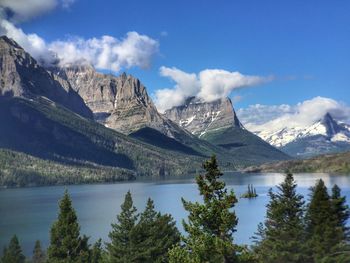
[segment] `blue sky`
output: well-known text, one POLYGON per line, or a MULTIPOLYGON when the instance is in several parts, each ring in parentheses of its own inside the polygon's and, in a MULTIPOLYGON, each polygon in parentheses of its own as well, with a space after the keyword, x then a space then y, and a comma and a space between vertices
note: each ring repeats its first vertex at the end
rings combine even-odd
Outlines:
POLYGON ((246 107, 251 104, 294 104, 318 96, 327 97, 350 104, 350 1, 301 1, 296 0, 290 1, 226 1, 222 0, 210 1, 126 1, 76 0, 67 8, 58 7, 16 25, 26 33, 35 33, 48 42, 78 36, 86 39, 108 35, 118 38, 123 38, 127 32, 134 31, 146 35, 159 42, 159 52, 154 56, 151 67, 146 70, 135 67, 124 70, 140 78, 152 95, 158 89, 174 87, 174 83, 168 78, 160 76, 159 71, 160 66, 175 67, 187 73, 197 73, 206 69, 222 69, 228 71, 238 71, 245 75, 274 76, 274 80, 252 87, 235 90, 229 95, 242 97, 239 101, 235 101, 236 107, 246 107))

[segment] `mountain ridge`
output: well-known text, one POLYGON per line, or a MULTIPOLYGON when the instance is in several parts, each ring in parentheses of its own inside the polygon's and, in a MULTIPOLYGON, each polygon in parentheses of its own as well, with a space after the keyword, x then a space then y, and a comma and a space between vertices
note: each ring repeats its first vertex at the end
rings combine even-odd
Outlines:
POLYGON ((293 156, 302 156, 309 157, 315 155, 342 151, 350 149, 350 127, 333 119, 330 113, 326 113, 323 117, 309 126, 288 128, 286 127, 274 132, 265 131, 256 133, 260 137, 272 145, 293 156))
POLYGON ((42 96, 50 99, 55 102, 59 103, 82 116, 92 119, 92 113, 81 98, 72 88, 68 82, 49 72, 44 68, 21 47, 14 41, 5 36, 0 36, 0 71, 1 75, 0 84, 0 93, 4 96, 11 96, 22 97, 31 99, 42 96))
POLYGON ((86 64, 80 66, 43 68, 32 57, 13 41, 7 38, 2 38, 0 47, 0 57, 6 58, 0 62, 1 81, 7 85, 1 85, 0 108, 0 121, 5 126, 0 131, 0 148, 16 151, 46 160, 75 165, 93 165, 117 168, 137 176, 158 176, 189 174, 201 168, 201 162, 215 153, 224 169, 234 169, 268 161, 287 159, 287 156, 265 143, 257 140, 239 122, 229 98, 216 103, 206 103, 192 99, 189 105, 195 104, 200 111, 209 110, 213 113, 199 120, 206 132, 199 137, 166 116, 158 112, 144 85, 136 78, 124 73, 119 76, 97 72, 93 67, 86 64), (209 136, 213 132, 223 131, 229 129, 230 140, 223 143, 209 136), (260 155, 256 150, 262 150, 260 155))
POLYGON ((173 121, 196 136, 228 151, 230 155, 234 156, 239 159, 243 158, 248 162, 263 162, 275 160, 282 160, 290 158, 287 154, 283 153, 244 128, 240 122, 236 114, 231 101, 229 98, 225 98, 210 102, 207 102, 191 97, 184 104, 165 111, 165 115, 173 121))

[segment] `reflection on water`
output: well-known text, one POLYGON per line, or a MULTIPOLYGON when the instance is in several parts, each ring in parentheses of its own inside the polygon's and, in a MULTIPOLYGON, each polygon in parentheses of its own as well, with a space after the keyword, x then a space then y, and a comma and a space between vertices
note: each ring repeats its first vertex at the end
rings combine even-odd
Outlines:
MULTIPOLYGON (((127 191, 131 190, 136 207, 140 210, 144 208, 147 198, 151 197, 155 202, 156 208, 164 213, 171 213, 176 220, 179 227, 182 231, 181 220, 187 216, 181 204, 181 197, 193 201, 200 200, 194 178, 167 178, 159 180, 142 180, 117 184, 68 186, 81 226, 81 232, 91 237, 91 241, 95 241, 100 237, 107 241, 111 222, 113 222, 127 191)), ((18 235, 25 253, 30 256, 35 240, 40 239, 45 247, 48 243, 50 226, 57 216, 57 203, 66 187, 60 186, 58 187, 49 187, 0 190, 0 249, 6 244, 14 233, 18 235)), ((251 243, 250 237, 256 232, 257 224, 264 219, 266 205, 268 201, 267 193, 269 189, 282 182, 284 178, 282 174, 250 174, 228 173, 224 177, 228 187, 233 189, 238 197, 245 192, 248 184, 253 184, 260 196, 255 199, 240 199, 235 209, 239 220, 237 231, 234 236, 237 243, 251 243)), ((309 188, 320 178, 324 180, 327 186, 339 185, 342 189, 348 200, 350 200, 350 177, 346 176, 322 174, 300 174, 295 176, 299 186, 298 191, 307 198, 309 188)))

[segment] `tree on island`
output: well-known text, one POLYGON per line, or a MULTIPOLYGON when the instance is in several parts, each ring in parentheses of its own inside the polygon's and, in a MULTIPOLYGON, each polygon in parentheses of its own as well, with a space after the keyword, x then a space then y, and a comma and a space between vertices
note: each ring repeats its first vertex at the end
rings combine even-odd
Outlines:
POLYGON ((252 184, 248 184, 248 187, 247 192, 242 195, 241 194, 241 198, 254 198, 258 196, 256 192, 256 190, 253 186, 252 184))
POLYGON ((217 179, 223 175, 218 167, 217 161, 215 155, 203 164, 206 174, 197 176, 196 179, 200 194, 203 198, 203 203, 193 202, 182 200, 185 210, 189 212, 188 222, 183 221, 184 230, 189 234, 183 238, 183 245, 174 247, 169 253, 169 262, 175 263, 192 262, 237 262, 237 247, 233 243, 233 234, 236 230, 236 226, 238 222, 235 212, 231 210, 235 205, 237 201, 235 194, 232 190, 228 192, 225 187, 225 183, 217 179))
POLYGON ((35 263, 42 263, 46 262, 46 256, 44 251, 42 250, 40 241, 38 240, 37 240, 34 247, 33 252, 32 262, 35 263))
POLYGON ((20 247, 19 241, 16 235, 14 235, 10 241, 9 246, 4 248, 3 255, 0 262, 5 263, 24 263, 25 261, 25 257, 22 252, 21 245, 20 247))
POLYGON ((296 184, 292 174, 288 173, 285 178, 285 179, 277 188, 277 193, 274 193, 271 188, 269 192, 270 201, 267 206, 266 219, 264 223, 259 225, 255 238, 255 245, 254 250, 260 262, 296 262, 300 263, 309 262, 305 260, 305 249, 304 244, 305 240, 304 223, 303 225, 304 205, 303 196, 296 193, 296 184))
POLYGON ((69 195, 67 189, 59 204, 59 211, 58 220, 52 225, 50 233, 50 244, 48 250, 48 262, 62 262, 66 263, 73 262, 88 262, 90 254, 88 243, 88 239, 86 236, 80 237, 80 228, 77 217, 75 211, 72 206, 72 202, 69 195))

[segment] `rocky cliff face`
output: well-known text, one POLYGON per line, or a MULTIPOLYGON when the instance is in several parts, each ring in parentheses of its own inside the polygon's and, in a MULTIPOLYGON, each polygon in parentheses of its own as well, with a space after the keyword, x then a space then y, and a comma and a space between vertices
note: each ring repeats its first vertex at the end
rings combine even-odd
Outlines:
POLYGON ((201 101, 194 97, 192 97, 186 100, 185 105, 174 107, 166 111, 165 116, 179 125, 189 131, 193 134, 200 137, 207 133, 218 129, 232 127, 238 127, 243 128, 242 124, 239 121, 233 108, 231 100, 229 98, 221 99, 211 102, 205 102, 201 101))
POLYGON ((0 95, 5 96, 11 96, 28 98, 32 99, 38 96, 43 96, 53 101, 61 104, 71 110, 85 117, 92 118, 92 113, 84 103, 84 102, 67 81, 49 72, 38 64, 37 61, 26 52, 14 41, 3 35, 0 39, 0 95))
POLYGON ((85 66, 78 66, 57 69, 53 69, 54 73, 70 82, 73 88, 84 100, 86 104, 93 112, 96 120, 108 127, 126 134, 129 134, 145 127, 149 127, 157 130, 170 137, 175 137, 174 133, 178 128, 176 125, 157 112, 157 109, 148 95, 146 89, 140 81, 132 76, 124 73, 119 76, 97 73, 93 67, 87 65, 85 66))

